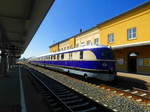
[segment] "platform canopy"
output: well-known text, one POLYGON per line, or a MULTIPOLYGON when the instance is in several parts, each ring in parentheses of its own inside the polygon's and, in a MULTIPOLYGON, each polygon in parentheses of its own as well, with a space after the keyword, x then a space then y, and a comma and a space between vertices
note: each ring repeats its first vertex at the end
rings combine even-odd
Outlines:
POLYGON ((19 57, 25 50, 36 32, 38 28, 41 23, 52 5, 54 1, 55 0, 0 0, 0 50, 2 51, 4 50, 11 53, 11 52, 16 54, 19 57))

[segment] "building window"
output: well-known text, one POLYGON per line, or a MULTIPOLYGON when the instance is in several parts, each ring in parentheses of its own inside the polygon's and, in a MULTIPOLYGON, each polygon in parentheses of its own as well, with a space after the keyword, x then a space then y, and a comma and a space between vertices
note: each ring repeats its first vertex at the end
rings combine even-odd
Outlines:
POLYGON ((134 27, 135 28, 131 28, 127 30, 128 41, 129 40, 137 38, 136 37, 136 28, 134 27))
POLYGON ((83 51, 80 51, 80 59, 83 59, 83 51))
POLYGON ((142 58, 138 58, 137 61, 137 65, 139 66, 143 66, 144 64, 144 59, 142 58))
POLYGON ((118 66, 119 65, 123 65, 124 63, 124 59, 122 58, 118 58, 117 61, 118 66))
POLYGON ((110 43, 114 42, 114 33, 110 33, 112 34, 108 34, 108 43, 110 43))
POLYGON ((94 45, 98 45, 99 43, 99 38, 95 38, 97 39, 94 39, 94 45))
POLYGON ((91 45, 91 41, 89 39, 87 42, 87 45, 91 45))

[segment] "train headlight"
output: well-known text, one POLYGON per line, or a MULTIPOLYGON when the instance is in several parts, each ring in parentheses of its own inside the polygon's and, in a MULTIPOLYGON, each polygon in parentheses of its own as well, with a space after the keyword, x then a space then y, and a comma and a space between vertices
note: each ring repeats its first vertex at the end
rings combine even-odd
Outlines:
POLYGON ((103 63, 102 66, 105 67, 107 66, 107 63, 103 63))

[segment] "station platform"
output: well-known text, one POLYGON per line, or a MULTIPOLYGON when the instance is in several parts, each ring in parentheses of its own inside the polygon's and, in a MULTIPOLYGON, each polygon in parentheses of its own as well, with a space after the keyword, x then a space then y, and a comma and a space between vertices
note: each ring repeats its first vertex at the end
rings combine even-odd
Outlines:
POLYGON ((141 89, 145 89, 150 90, 150 76, 146 75, 139 74, 127 73, 121 72, 117 72, 117 76, 120 81, 123 80, 128 80, 130 84, 130 82, 137 84, 141 84, 141 89))
POLYGON ((48 107, 44 101, 42 97, 36 90, 27 76, 28 72, 20 66, 18 65, 16 65, 12 67, 6 77, 0 77, 0 112, 35 112, 46 112, 50 111, 48 107))

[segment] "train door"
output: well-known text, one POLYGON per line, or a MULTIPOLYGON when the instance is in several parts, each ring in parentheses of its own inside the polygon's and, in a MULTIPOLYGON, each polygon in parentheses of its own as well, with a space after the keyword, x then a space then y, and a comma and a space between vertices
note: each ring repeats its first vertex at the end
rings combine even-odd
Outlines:
POLYGON ((132 52, 134 53, 129 53, 128 58, 128 72, 132 73, 136 73, 137 71, 137 53, 132 52))

